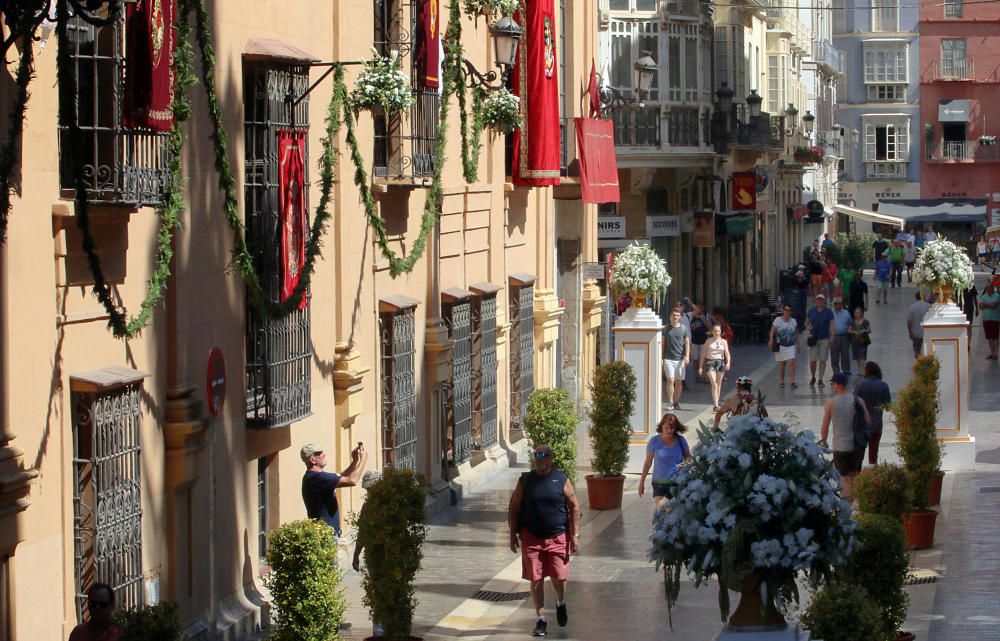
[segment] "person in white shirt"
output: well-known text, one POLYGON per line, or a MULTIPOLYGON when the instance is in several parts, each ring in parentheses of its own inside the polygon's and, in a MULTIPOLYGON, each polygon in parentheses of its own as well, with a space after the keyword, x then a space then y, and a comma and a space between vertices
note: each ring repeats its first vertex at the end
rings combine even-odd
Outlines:
POLYGON ((937 235, 929 225, 923 235, 925 241, 929 242, 937 239, 937 235))

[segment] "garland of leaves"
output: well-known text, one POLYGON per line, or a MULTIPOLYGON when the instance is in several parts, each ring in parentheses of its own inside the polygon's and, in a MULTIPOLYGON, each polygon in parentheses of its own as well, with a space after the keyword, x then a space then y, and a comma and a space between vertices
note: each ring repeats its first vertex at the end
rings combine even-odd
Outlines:
POLYGON ((16 93, 13 107, 10 114, 10 137, 0 150, 0 245, 5 241, 12 194, 11 179, 17 158, 17 151, 22 135, 26 108, 30 95, 27 88, 34 76, 33 59, 34 29, 26 34, 23 39, 24 46, 20 58, 15 80, 16 86, 16 93))
POLYGON ((128 318, 114 299, 112 288, 105 278, 90 226, 88 193, 83 177, 82 137, 74 105, 77 90, 76 79, 71 70, 70 49, 67 32, 69 16, 66 0, 57 2, 57 21, 56 28, 58 44, 57 63, 59 107, 60 121, 67 126, 72 156, 75 160, 74 175, 76 222, 83 236, 83 248, 94 279, 93 291, 109 315, 108 323, 117 338, 129 339, 138 335, 148 324, 153 309, 162 299, 173 255, 173 238, 184 206, 180 157, 184 142, 180 124, 190 116, 190 105, 185 94, 185 87, 193 83, 188 31, 182 23, 178 28, 178 48, 173 62, 175 91, 171 107, 175 120, 167 140, 169 178, 167 191, 158 210, 160 224, 157 233, 157 254, 155 267, 139 312, 135 317, 128 318))

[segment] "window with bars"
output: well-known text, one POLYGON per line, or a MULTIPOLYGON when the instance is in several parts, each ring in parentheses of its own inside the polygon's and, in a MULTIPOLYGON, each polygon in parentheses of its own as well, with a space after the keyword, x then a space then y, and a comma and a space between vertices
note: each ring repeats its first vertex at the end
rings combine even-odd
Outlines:
POLYGON ((872 12, 872 17, 873 31, 878 32, 894 32, 898 31, 899 6, 899 0, 879 0, 873 5, 872 12))
POLYGON ((416 440, 415 321, 416 301, 397 296, 392 300, 383 300, 380 305, 380 332, 382 371, 381 382, 381 410, 383 441, 383 460, 386 467, 416 471, 416 440))
POLYGON ((373 0, 374 24, 373 46, 380 56, 387 57, 398 51, 403 70, 410 72, 414 103, 407 117, 397 113, 390 117, 383 113, 374 113, 374 173, 377 178, 392 179, 417 180, 421 183, 433 175, 435 143, 438 135, 440 102, 438 89, 425 87, 417 71, 415 37, 420 35, 419 6, 429 0, 373 0))
POLYGON ((945 0, 944 5, 944 15, 948 18, 960 18, 963 14, 963 0, 945 0))
MULTIPOLYGON (((308 97, 293 108, 290 98, 302 96, 308 87, 308 67, 265 61, 244 63, 244 208, 246 243, 254 261, 254 267, 266 296, 274 303, 281 302, 283 274, 281 257, 282 219, 279 204, 278 132, 282 130, 309 131, 308 97)), ((310 308, 298 309, 281 318, 271 318, 256 310, 248 301, 246 331, 246 417, 248 427, 262 430, 285 426, 311 415, 311 363, 312 353, 310 308)), ((306 150, 304 169, 308 185, 308 150, 306 150)), ((304 190, 304 208, 308 213, 308 190, 304 190)), ((304 229, 308 240, 308 223, 304 229)))
POLYGON ((159 204, 168 184, 168 158, 165 133, 124 126, 125 33, 123 12, 119 12, 118 19, 105 26, 94 26, 78 16, 70 18, 67 29, 70 51, 70 73, 76 87, 75 114, 81 137, 81 158, 74 156, 67 123, 60 123, 60 186, 65 197, 72 197, 76 182, 77 163, 82 163, 82 178, 90 199, 95 202, 135 206, 159 204))
POLYGON ((510 424, 512 428, 523 429, 523 422, 526 415, 528 398, 534 389, 534 323, 533 319, 534 285, 534 276, 524 274, 510 275, 510 287, 509 302, 511 326, 510 373, 510 424))
POLYGON ((469 460, 473 450, 472 419, 472 305, 469 293, 462 290, 446 290, 443 296, 442 312, 452 343, 452 377, 445 396, 445 411, 442 416, 446 423, 445 427, 446 461, 456 465, 469 460))
POLYGON ((143 373, 123 368, 110 368, 91 374, 71 377, 71 397, 73 422, 73 527, 75 598, 78 621, 90 620, 85 591, 96 582, 108 583, 115 591, 117 607, 125 610, 143 605, 141 441, 140 434, 143 373))
POLYGON ((967 43, 965 38, 947 38, 941 40, 941 76, 947 78, 964 78, 969 76, 967 72, 971 71, 971 64, 967 57, 967 43))
POLYGON ((473 410, 472 439, 474 448, 484 450, 498 443, 497 410, 498 365, 497 350, 497 293, 499 288, 486 283, 470 287, 475 294, 472 301, 473 343, 473 410))
POLYGON ((270 503, 272 499, 272 483, 269 477, 272 473, 270 464, 274 457, 265 457, 257 458, 257 476, 256 480, 257 490, 257 502, 256 506, 257 516, 258 568, 263 572, 267 567, 268 534, 272 528, 272 520, 270 516, 270 503))

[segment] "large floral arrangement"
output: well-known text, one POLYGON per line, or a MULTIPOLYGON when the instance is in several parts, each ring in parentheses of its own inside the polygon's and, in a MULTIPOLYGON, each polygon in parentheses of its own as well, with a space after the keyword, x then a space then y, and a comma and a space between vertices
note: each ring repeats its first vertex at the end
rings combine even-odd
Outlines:
POLYGON ((634 242, 615 258, 611 272, 611 286, 618 292, 643 293, 655 300, 662 300, 672 280, 666 269, 664 262, 649 245, 641 245, 634 242))
POLYGON ((972 286, 973 278, 972 264, 964 249, 945 239, 938 239, 926 243, 922 249, 918 251, 913 272, 913 280, 919 284, 935 289, 939 289, 945 286, 952 286, 958 291, 972 286))
POLYGON ((490 15, 494 15, 498 13, 504 16, 511 16, 518 10, 519 6, 518 0, 463 0, 463 7, 466 13, 470 15, 478 15, 483 14, 490 15))
MULTIPOLYGON (((849 503, 839 496, 839 478, 812 432, 793 433, 787 425, 765 418, 749 415, 730 418, 726 432, 701 428, 691 462, 681 466, 667 509, 658 511, 654 517, 649 558, 664 567, 668 605, 672 606, 679 592, 681 566, 685 566, 697 587, 717 575, 720 585, 736 590, 747 577, 759 573, 761 602, 772 607, 798 601, 796 578, 803 573, 813 586, 829 578, 834 568, 844 563, 853 546, 855 526, 849 503)), ((719 602, 723 622, 729 618, 728 588, 720 587, 719 602)))
POLYGON ((481 113, 482 123, 500 133, 510 133, 521 127, 521 117, 519 109, 520 98, 504 88, 491 92, 483 99, 481 113))
POLYGON ((355 110, 370 109, 381 106, 388 115, 410 109, 414 102, 408 75, 401 70, 399 51, 392 51, 390 56, 386 58, 379 55, 378 51, 373 48, 374 58, 365 62, 350 96, 350 102, 355 110))

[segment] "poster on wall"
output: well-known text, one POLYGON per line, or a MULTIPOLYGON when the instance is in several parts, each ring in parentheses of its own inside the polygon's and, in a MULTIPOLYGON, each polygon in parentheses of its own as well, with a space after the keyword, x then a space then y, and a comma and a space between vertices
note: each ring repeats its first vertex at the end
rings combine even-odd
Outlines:
POLYGON ((715 214, 713 210, 698 210, 693 213, 693 219, 694 227, 691 237, 691 245, 694 247, 713 247, 715 243, 715 214))
POLYGON ((732 199, 731 208, 735 211, 755 210, 757 194, 756 177, 755 172, 734 172, 732 175, 732 199))

